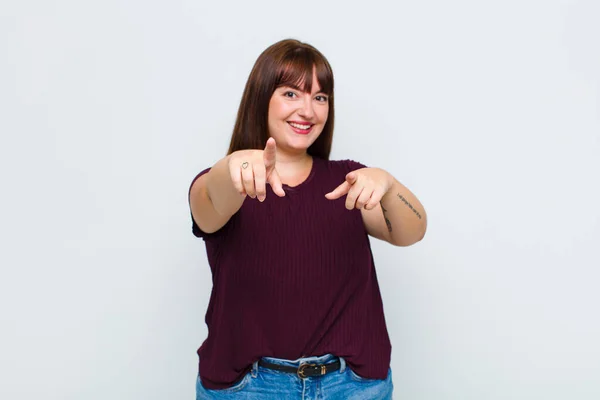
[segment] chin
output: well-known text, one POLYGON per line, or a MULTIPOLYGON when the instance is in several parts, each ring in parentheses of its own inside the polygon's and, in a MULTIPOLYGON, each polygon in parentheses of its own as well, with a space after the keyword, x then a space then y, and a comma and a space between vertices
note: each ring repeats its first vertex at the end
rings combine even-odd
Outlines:
POLYGON ((290 150, 296 152, 306 152, 310 146, 291 143, 287 143, 285 147, 290 150))
POLYGON ((289 147, 299 150, 306 150, 313 144, 316 139, 317 138, 309 138, 304 138, 300 137, 302 138, 292 138, 292 140, 288 140, 287 143, 289 147))

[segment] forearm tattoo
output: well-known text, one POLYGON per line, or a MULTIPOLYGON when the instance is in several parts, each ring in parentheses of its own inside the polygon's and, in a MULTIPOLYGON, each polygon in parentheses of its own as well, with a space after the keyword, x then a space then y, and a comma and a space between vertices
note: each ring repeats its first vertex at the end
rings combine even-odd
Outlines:
POLYGON ((412 210, 419 219, 422 219, 422 217, 415 207, 414 209, 413 206, 399 193, 396 195, 412 210))
MULTIPOLYGON (((387 227, 388 230, 391 234, 392 230, 392 226, 391 222, 386 214, 388 212, 387 211, 384 207, 382 202, 380 201, 381 208, 383 212, 383 214, 387 227)), ((412 210, 419 219, 422 219, 422 217, 418 211, 399 193, 397 195, 400 199, 403 202, 412 210)))
POLYGON ((388 211, 382 206, 384 205, 380 202, 381 207, 383 212, 384 217, 387 227, 387 228, 389 232, 392 232, 392 227, 391 222, 388 218, 386 214, 384 214, 388 211))

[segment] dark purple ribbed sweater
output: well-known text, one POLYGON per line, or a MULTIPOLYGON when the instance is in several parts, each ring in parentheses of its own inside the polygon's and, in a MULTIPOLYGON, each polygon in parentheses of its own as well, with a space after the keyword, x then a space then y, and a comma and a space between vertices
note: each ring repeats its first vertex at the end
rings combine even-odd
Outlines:
MULTIPOLYGON (((346 173, 365 166, 351 160, 331 161, 315 158, 309 177, 295 188, 284 185, 285 197, 277 197, 268 184, 266 200, 262 203, 248 197, 224 227, 212 234, 205 234, 193 221, 193 234, 204 239, 213 279, 213 287, 205 320, 208 327, 208 336, 198 351, 202 384, 209 389, 221 389, 233 386, 251 367, 253 362, 264 356, 293 359, 330 353, 343 357, 357 374, 366 378, 386 379, 390 364, 391 346, 386 326, 382 302, 368 236, 363 223, 360 210, 346 210, 345 205, 346 196, 336 200, 328 200, 324 196, 344 181, 346 173)), ((208 171, 201 172, 194 180, 208 171)))

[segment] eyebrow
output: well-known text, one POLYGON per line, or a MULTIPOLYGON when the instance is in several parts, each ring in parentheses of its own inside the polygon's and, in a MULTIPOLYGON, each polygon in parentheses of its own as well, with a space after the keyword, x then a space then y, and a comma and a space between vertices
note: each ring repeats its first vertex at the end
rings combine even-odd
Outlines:
MULTIPOLYGON (((289 83, 291 84, 286 84, 279 86, 282 87, 287 87, 303 92, 305 91, 295 84, 293 84, 289 83)), ((328 95, 325 91, 321 90, 315 93, 318 94, 323 94, 328 95)))

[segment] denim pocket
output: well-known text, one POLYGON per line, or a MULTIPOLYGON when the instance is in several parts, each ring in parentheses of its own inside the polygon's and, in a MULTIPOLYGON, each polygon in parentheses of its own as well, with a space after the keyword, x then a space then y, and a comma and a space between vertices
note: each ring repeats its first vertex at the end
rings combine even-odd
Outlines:
POLYGON ((388 371, 388 375, 386 379, 377 379, 365 378, 356 374, 350 367, 346 367, 349 372, 351 379, 358 382, 366 382, 364 383, 373 382, 381 382, 385 381, 390 378, 391 372, 391 367, 388 371))
POLYGON ((198 375, 198 384, 203 391, 210 393, 224 393, 222 394, 230 393, 234 393, 240 391, 246 387, 250 381, 251 377, 250 371, 244 375, 244 376, 241 380, 230 387, 222 389, 208 389, 203 386, 200 378, 198 375))

